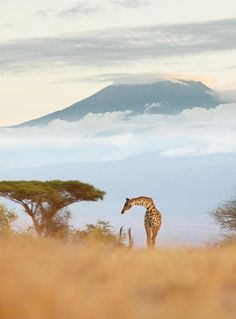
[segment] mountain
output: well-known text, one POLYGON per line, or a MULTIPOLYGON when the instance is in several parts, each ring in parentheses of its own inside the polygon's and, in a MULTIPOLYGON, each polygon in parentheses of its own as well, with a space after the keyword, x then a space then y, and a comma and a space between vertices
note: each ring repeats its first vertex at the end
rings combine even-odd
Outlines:
POLYGON ((208 87, 201 82, 197 81, 178 80, 174 81, 167 80, 149 84, 133 84, 111 85, 101 90, 95 94, 64 109, 24 123, 17 126, 26 126, 45 125, 54 120, 58 119, 65 120, 70 122, 79 120, 89 113, 103 113, 107 112, 131 110, 135 114, 145 113, 172 114, 177 114, 181 112, 185 109, 189 109, 195 107, 203 107, 208 109, 217 106, 219 103, 214 92, 208 87))

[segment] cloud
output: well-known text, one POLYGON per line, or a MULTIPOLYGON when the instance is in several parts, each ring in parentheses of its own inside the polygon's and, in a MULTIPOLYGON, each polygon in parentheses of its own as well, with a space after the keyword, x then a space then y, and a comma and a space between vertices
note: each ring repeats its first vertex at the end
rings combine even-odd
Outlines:
POLYGON ((149 6, 151 3, 151 1, 147 0, 113 0, 112 3, 119 6, 130 9, 134 9, 142 7, 149 6))
MULTIPOLYGON (((95 82, 112 82, 112 83, 117 85, 122 84, 120 85, 127 84, 141 84, 154 83, 165 80, 176 81, 176 77, 180 78, 180 74, 171 74, 157 73, 153 73, 147 72, 149 73, 102 73, 88 76, 74 77, 63 78, 52 83, 60 84, 69 83, 74 83, 82 81, 90 82, 94 83, 95 82)), ((194 77, 191 77, 191 80, 194 80, 194 77)), ((184 77, 185 81, 188 77, 184 77)), ((199 81, 199 78, 195 79, 199 81)))
POLYGON ((79 3, 75 6, 71 8, 62 11, 58 14, 62 17, 76 18, 78 15, 87 15, 85 16, 96 14, 102 11, 103 9, 102 5, 90 4, 86 2, 82 2, 80 3, 79 3))
POLYGON ((77 2, 77 4, 72 7, 62 10, 55 9, 39 10, 36 13, 36 15, 45 18, 53 18, 51 17, 71 19, 76 18, 79 16, 88 16, 95 15, 101 13, 106 13, 111 12, 115 9, 119 8, 128 9, 133 9, 131 10, 142 8, 151 5, 152 1, 148 0, 120 0, 108 1, 104 0, 96 3, 96 1, 88 2, 90 1, 83 1, 77 2))
POLYGON ((144 114, 133 117, 131 111, 100 114, 89 114, 79 121, 71 123, 59 120, 52 121, 47 127, 11 128, 0 129, 0 149, 1 153, 0 168, 29 167, 70 163, 116 160, 152 152, 157 152, 161 157, 206 156, 212 154, 223 154, 236 153, 236 126, 235 122, 236 114, 236 103, 220 105, 214 109, 207 110, 202 108, 196 108, 184 111, 178 115, 172 116, 153 114, 144 114))
POLYGON ((93 66, 102 67, 112 65, 135 63, 145 60, 154 61, 173 56, 184 56, 194 54, 199 54, 210 52, 232 50, 236 50, 236 19, 230 19, 188 24, 164 25, 159 25, 130 28, 121 28, 109 29, 83 33, 41 38, 21 39, 6 42, 0 44, 0 71, 25 71, 40 67, 83 66, 93 66))
POLYGON ((149 104, 145 104, 144 107, 146 112, 148 112, 154 108, 157 108, 164 107, 164 105, 158 102, 156 102, 149 104))
MULTIPOLYGON (((185 74, 175 73, 159 73, 161 72, 155 73, 146 72, 138 73, 121 73, 115 72, 117 73, 102 73, 89 75, 85 76, 65 77, 53 82, 53 83, 60 84, 71 83, 75 83, 83 81, 94 83, 95 82, 100 82, 102 83, 107 82, 111 82, 115 85, 132 84, 146 84, 151 83, 149 84, 155 83, 166 80, 171 81, 176 83, 180 83, 187 86, 188 84, 183 81, 200 81, 207 84, 208 79, 197 76, 185 74)), ((222 99, 222 104, 226 101, 222 99)), ((213 94, 210 90, 209 94, 213 94)), ((230 100, 226 102, 234 102, 230 100)))
POLYGON ((236 89, 232 87, 233 88, 229 88, 226 90, 222 91, 218 91, 216 92, 217 96, 218 97, 220 101, 228 102, 229 103, 236 102, 236 89))
POLYGON ((38 10, 35 14, 35 15, 45 19, 51 17, 57 16, 59 11, 56 9, 46 9, 44 10, 38 10))
POLYGON ((73 19, 79 16, 88 16, 96 14, 104 10, 104 8, 102 5, 89 3, 87 2, 80 2, 74 6, 70 8, 62 10, 53 9, 41 10, 37 11, 36 14, 37 15, 43 18, 49 18, 53 17, 66 18, 73 19))
POLYGON ((228 66, 226 66, 219 69, 223 70, 231 70, 236 69, 236 65, 230 65, 228 66))

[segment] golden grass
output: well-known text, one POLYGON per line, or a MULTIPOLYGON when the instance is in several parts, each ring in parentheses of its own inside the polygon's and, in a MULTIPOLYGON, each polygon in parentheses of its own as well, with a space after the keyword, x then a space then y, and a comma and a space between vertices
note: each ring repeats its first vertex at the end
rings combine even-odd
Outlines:
POLYGON ((57 241, 47 239, 13 238, 0 239, 0 319, 7 319, 119 319, 151 319, 155 318, 204 319, 236 318, 236 246, 230 246, 215 248, 158 248, 152 251, 140 250, 117 249, 97 244, 91 244, 80 246, 73 244, 63 244, 57 241))

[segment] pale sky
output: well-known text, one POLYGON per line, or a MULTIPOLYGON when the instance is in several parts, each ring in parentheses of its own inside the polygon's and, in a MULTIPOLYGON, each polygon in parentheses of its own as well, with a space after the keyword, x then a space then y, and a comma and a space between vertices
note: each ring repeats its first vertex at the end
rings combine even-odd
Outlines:
POLYGON ((228 90, 233 92, 236 87, 236 4, 235 0, 214 1, 210 0, 160 0, 156 1, 142 0, 103 0, 97 1, 37 0, 0 0, 0 62, 1 112, 0 125, 11 125, 34 118, 65 107, 93 93, 116 80, 131 77, 183 77, 201 80, 215 89, 223 91, 228 90))

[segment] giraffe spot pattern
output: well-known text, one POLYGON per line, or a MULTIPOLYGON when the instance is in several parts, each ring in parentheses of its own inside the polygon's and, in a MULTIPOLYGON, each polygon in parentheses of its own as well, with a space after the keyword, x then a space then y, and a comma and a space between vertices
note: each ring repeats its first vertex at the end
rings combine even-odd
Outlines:
POLYGON ((161 216, 159 211, 158 210, 154 211, 151 212, 147 210, 145 214, 144 223, 146 228, 147 227, 155 228, 157 227, 159 229, 161 225, 161 216))

